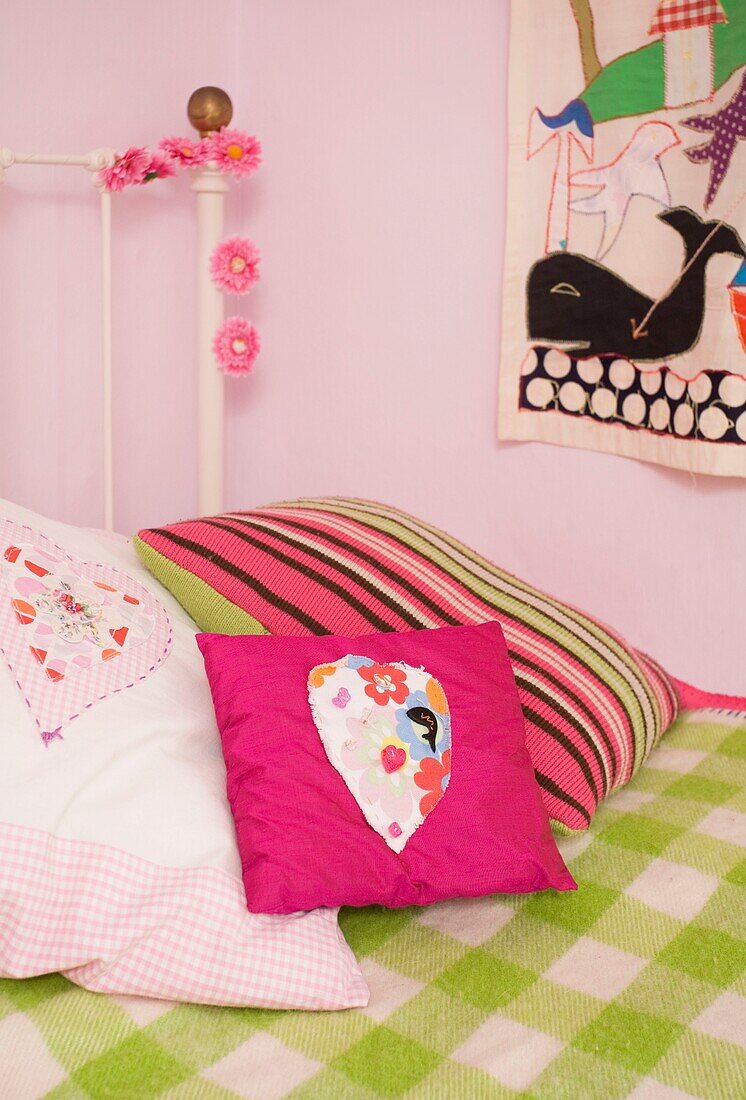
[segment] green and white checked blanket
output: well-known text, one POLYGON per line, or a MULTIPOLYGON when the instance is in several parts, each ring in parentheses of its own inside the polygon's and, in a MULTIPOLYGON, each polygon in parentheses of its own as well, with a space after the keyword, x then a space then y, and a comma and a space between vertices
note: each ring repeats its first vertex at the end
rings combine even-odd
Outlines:
POLYGON ((661 1100, 690 1096, 733 1100, 746 1096, 746 717, 692 711, 677 722, 630 785, 601 806, 589 833, 560 841, 580 888, 577 893, 448 902, 422 910, 345 910, 341 925, 362 962, 372 993, 368 1009, 326 1014, 213 1008, 97 995, 81 990, 57 975, 26 981, 0 981, 0 1099, 5 1100, 167 1097, 172 1100, 296 1097, 323 1100, 406 1096, 412 1100, 510 1097, 661 1100))

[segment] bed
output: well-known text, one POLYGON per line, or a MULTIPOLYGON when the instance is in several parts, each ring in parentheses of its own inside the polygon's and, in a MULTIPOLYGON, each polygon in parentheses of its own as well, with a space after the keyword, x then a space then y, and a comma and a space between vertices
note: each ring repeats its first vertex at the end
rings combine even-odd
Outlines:
MULTIPOLYGON (((491 1097, 716 1098, 727 1100, 746 1095, 746 711, 690 710, 683 713, 629 785, 602 803, 587 832, 561 838, 559 847, 580 887, 577 893, 506 896, 443 902, 423 909, 342 909, 339 921, 371 991, 368 1007, 326 1013, 219 1007, 89 992, 59 974, 0 981, 0 1096, 19 1100, 121 1097, 222 1100, 253 1098, 491 1097)), ((220 449, 222 390, 210 356, 209 336, 223 309, 205 281, 205 258, 220 232, 222 189, 210 190, 209 166, 200 177, 200 376, 207 393, 200 436, 200 508, 213 514, 221 509, 220 449)), ((114 521, 111 433, 110 258, 110 196, 102 192, 105 521, 110 529, 114 521)), ((37 163, 76 165, 95 171, 112 160, 109 149, 74 158, 3 152, 2 165, 37 163)))
POLYGON ((559 842, 581 891, 572 894, 446 902, 423 910, 343 909, 340 921, 372 991, 368 1008, 328 1014, 217 1008, 87 993, 55 974, 25 981, 0 981, 0 1095, 11 1097, 190 1097, 223 1100, 236 1097, 509 1097, 697 1097, 730 1100, 745 1094, 746 1050, 746 713, 692 710, 683 714, 629 786, 602 804, 588 832, 559 842))

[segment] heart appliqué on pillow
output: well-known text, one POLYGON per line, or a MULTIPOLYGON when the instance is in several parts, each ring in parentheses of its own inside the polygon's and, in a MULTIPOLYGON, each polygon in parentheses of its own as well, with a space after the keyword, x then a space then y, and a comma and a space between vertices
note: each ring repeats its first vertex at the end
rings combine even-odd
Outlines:
POLYGON ((369 658, 349 654, 332 664, 316 666, 308 676, 309 699, 313 717, 329 760, 354 796, 365 818, 393 851, 401 852, 412 835, 441 800, 449 783, 451 768, 451 723, 447 699, 439 682, 426 671, 401 662, 379 664, 369 658))
POLYGON ((171 624, 165 609, 142 585, 113 566, 76 560, 44 535, 9 520, 1 520, 0 531, 0 648, 45 742, 61 736, 60 728, 96 703, 150 675, 166 657, 171 647, 171 624))

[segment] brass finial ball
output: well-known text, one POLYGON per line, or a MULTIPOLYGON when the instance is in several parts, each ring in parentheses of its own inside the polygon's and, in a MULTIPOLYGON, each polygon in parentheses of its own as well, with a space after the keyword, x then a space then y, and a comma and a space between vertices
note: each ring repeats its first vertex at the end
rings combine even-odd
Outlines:
POLYGON ((211 86, 207 86, 196 89, 191 95, 188 102, 187 112, 191 125, 202 135, 217 130, 229 124, 232 118, 233 110, 231 99, 225 91, 219 88, 211 86))

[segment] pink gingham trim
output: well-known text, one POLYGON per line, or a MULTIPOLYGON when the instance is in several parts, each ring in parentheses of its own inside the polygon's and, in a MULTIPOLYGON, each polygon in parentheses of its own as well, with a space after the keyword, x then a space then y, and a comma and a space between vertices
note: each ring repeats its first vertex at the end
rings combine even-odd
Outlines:
POLYGON ((356 962, 339 929, 334 909, 281 917, 249 914, 241 882, 219 868, 166 868, 106 845, 60 838, 34 828, 0 822, 0 976, 19 979, 59 970, 79 986, 98 992, 137 995, 218 1005, 276 1008, 337 1009, 367 1005, 368 990, 356 962))
POLYGON ((656 12, 648 34, 663 34, 673 31, 727 22, 726 16, 718 0, 663 0, 656 12))

